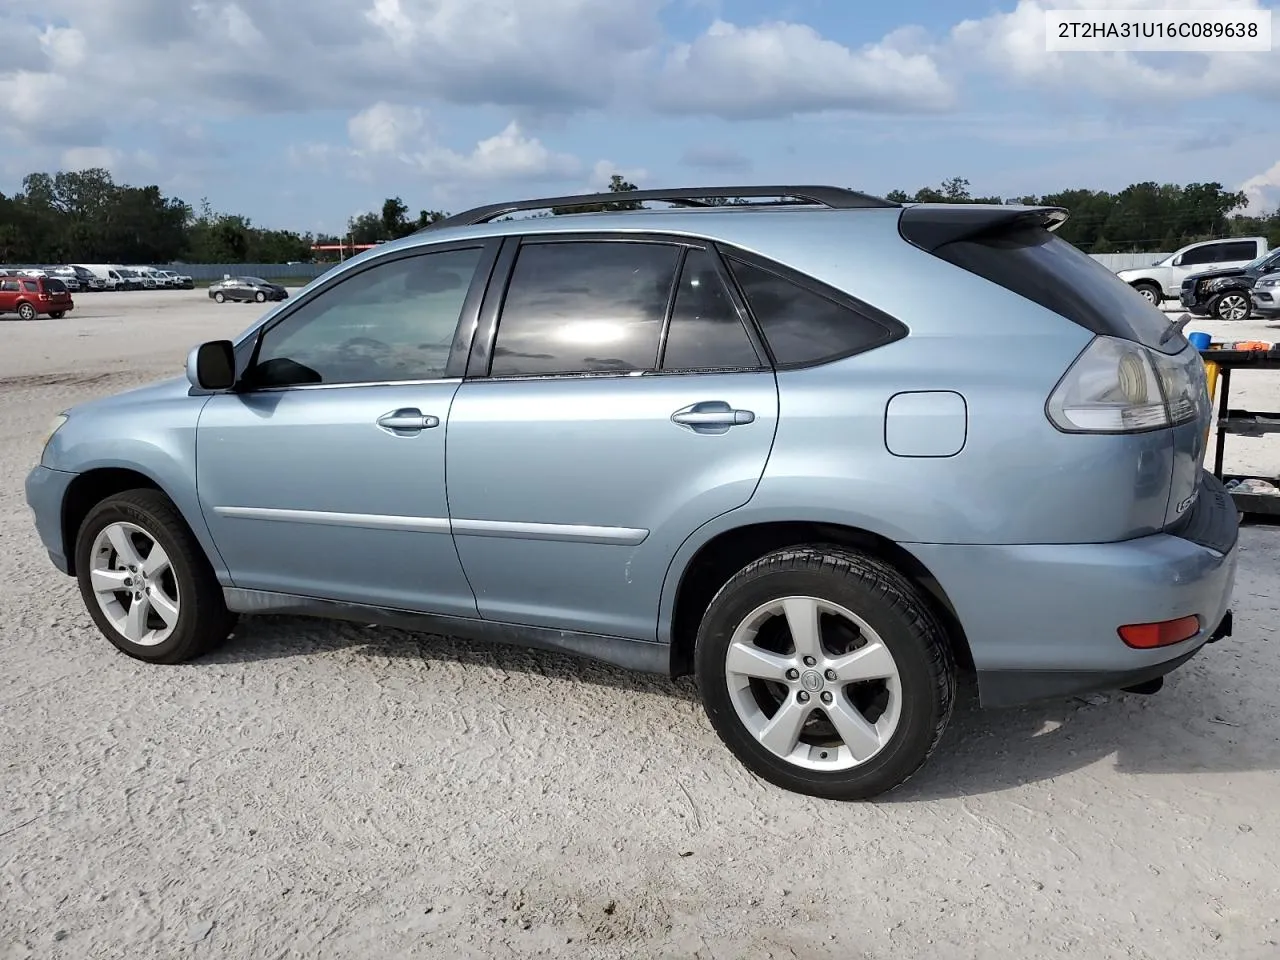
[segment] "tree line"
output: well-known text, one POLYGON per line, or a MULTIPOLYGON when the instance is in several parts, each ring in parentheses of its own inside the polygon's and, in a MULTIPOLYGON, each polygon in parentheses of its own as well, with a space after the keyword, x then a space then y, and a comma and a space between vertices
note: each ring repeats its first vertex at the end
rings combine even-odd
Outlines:
MULTIPOLYGON (((32 173, 24 178, 21 191, 9 198, 0 192, 0 263, 118 262, 123 263, 281 263, 334 258, 330 255, 317 256, 313 245, 362 245, 397 239, 446 217, 443 211, 422 209, 415 216, 401 197, 386 198, 380 209, 351 218, 342 237, 260 227, 247 216, 215 212, 206 199, 195 208, 178 198, 164 196, 158 187, 117 184, 106 169, 32 173)), ((1171 251, 1193 241, 1225 236, 1266 236, 1272 246, 1280 246, 1280 209, 1264 215, 1244 215, 1245 194, 1228 191, 1218 182, 1179 185, 1142 182, 1114 192, 1078 188, 1053 194, 1009 198, 972 196, 969 181, 958 177, 909 193, 896 189, 885 196, 899 202, 952 202, 1040 204, 1066 207, 1071 215, 1058 234, 1090 253, 1171 251)), ((621 199, 578 207, 555 208, 538 216, 639 208, 641 203, 621 199)), ((609 193, 625 194, 638 188, 616 173, 608 186, 609 193)))

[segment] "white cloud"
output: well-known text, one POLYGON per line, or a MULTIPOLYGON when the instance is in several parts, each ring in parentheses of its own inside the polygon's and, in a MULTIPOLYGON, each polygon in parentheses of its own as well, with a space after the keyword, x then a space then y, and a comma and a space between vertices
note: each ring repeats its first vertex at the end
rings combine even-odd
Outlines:
POLYGON ((551 150, 536 137, 526 134, 517 121, 511 121, 499 133, 478 141, 470 151, 460 152, 441 143, 430 128, 425 110, 381 101, 352 116, 347 123, 349 141, 346 145, 316 144, 294 145, 289 152, 291 161, 298 166, 328 165, 334 160, 355 175, 371 180, 380 169, 404 168, 444 185, 482 181, 561 180, 580 175, 584 166, 576 156, 551 150))
POLYGON ((1240 189, 1248 198, 1247 212, 1255 215, 1269 213, 1280 208, 1280 160, 1267 170, 1247 179, 1241 184, 1240 189))
MULTIPOLYGON (((1019 0, 1014 10, 962 22, 953 27, 939 54, 955 71, 985 71, 1062 95, 1086 94, 1116 103, 1191 102, 1225 94, 1255 93, 1273 99, 1280 98, 1280 46, 1268 53, 1171 53, 1149 54, 1119 53, 1047 52, 1045 43, 1045 10, 1098 9, 1107 6, 1095 0, 1019 0)), ((1109 7, 1135 10, 1264 9, 1257 0, 1129 0, 1109 7)))
POLYGON ((954 103, 954 90, 942 77, 929 53, 901 50, 892 38, 854 50, 821 36, 809 26, 775 21, 745 28, 718 19, 694 43, 678 45, 667 58, 659 83, 658 102, 666 110, 681 113, 709 113, 731 118, 756 118, 841 109, 876 111, 935 110, 944 108, 954 103))
POLYGON ((349 119, 347 126, 349 137, 355 147, 377 154, 396 154, 421 135, 425 124, 425 113, 421 108, 391 104, 384 101, 379 101, 349 119))
POLYGON ((480 141, 470 153, 464 155, 447 148, 430 145, 412 157, 425 175, 449 181, 486 180, 560 179, 576 175, 581 168, 580 160, 570 155, 551 151, 535 137, 526 136, 516 122, 512 122, 498 134, 480 141))

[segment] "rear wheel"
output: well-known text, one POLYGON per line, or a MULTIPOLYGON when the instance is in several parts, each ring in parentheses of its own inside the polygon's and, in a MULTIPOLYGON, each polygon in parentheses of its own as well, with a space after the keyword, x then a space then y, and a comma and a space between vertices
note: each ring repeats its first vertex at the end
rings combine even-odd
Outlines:
POLYGON ((1151 283, 1139 283, 1134 285, 1135 290, 1152 304, 1158 307, 1162 300, 1162 292, 1159 286, 1151 283))
POLYGON ((82 598, 97 627, 112 644, 131 657, 154 663, 176 663, 191 659, 226 639, 235 623, 235 615, 227 611, 219 584, 197 541, 170 500, 157 490, 137 489, 108 498, 92 509, 82 524, 76 541, 76 570, 82 598))
POLYGON ((65 311, 53 311, 48 315, 53 319, 62 319, 65 315, 65 311))
POLYGON ((262 291, 258 291, 254 298, 256 302, 260 303, 265 302, 266 298, 266 294, 262 291))
POLYGON ((955 697, 955 664, 945 631, 924 599, 902 575, 880 560, 837 546, 786 548, 755 561, 730 580, 713 599, 700 626, 695 656, 697 680, 708 718, 725 744, 754 774, 785 789, 826 799, 857 800, 873 798, 903 783, 925 762, 942 737, 955 697))
POLYGON ((29 303, 24 302, 18 305, 18 314, 20 318, 25 321, 30 321, 35 319, 37 315, 35 308, 29 303))
POLYGON ((1227 321, 1240 321, 1249 318, 1252 308, 1252 301, 1250 295, 1244 291, 1228 291, 1217 298, 1212 307, 1211 312, 1217 319, 1227 321))

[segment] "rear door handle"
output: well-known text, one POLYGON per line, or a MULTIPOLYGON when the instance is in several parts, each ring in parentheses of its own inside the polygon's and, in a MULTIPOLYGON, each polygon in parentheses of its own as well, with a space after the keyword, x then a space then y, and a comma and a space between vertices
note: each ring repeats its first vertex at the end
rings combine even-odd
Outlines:
POLYGON ((439 420, 436 416, 424 415, 418 408, 400 408, 378 418, 376 422, 379 427, 398 434, 415 433, 424 429, 433 428, 439 425, 439 420))
POLYGON ((733 408, 727 403, 722 401, 704 401, 687 406, 672 414, 671 420, 676 423, 702 433, 722 433, 732 426, 754 423, 755 415, 753 411, 733 408))

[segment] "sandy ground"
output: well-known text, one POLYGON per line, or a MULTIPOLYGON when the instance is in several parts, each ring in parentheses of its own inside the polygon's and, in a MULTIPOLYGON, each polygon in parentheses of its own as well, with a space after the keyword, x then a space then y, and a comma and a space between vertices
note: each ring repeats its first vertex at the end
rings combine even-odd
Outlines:
MULTIPOLYGON (((86 295, 66 320, 0 326, 0 957, 580 957, 831 958, 1051 956, 1247 960, 1280 957, 1280 644, 1267 644, 1280 608, 1280 528, 1244 530, 1234 638, 1204 651, 1153 697, 1115 695, 986 713, 963 701, 933 761, 901 791, 876 804, 833 805, 757 783, 721 746, 699 710, 691 683, 640 677, 570 659, 397 632, 293 619, 246 620, 225 650, 190 666, 148 667, 115 652, 94 630, 72 582, 53 571, 37 541, 21 491, 47 421, 68 404, 176 373, 193 342, 239 332, 260 307, 213 304, 200 291, 86 295)), ((1280 472, 1280 440, 1231 439, 1231 464, 1280 472)), ((1280 410, 1280 377, 1240 377, 1239 402, 1280 410)), ((1269 336, 1257 322, 1231 327, 1233 336, 1269 336)))

